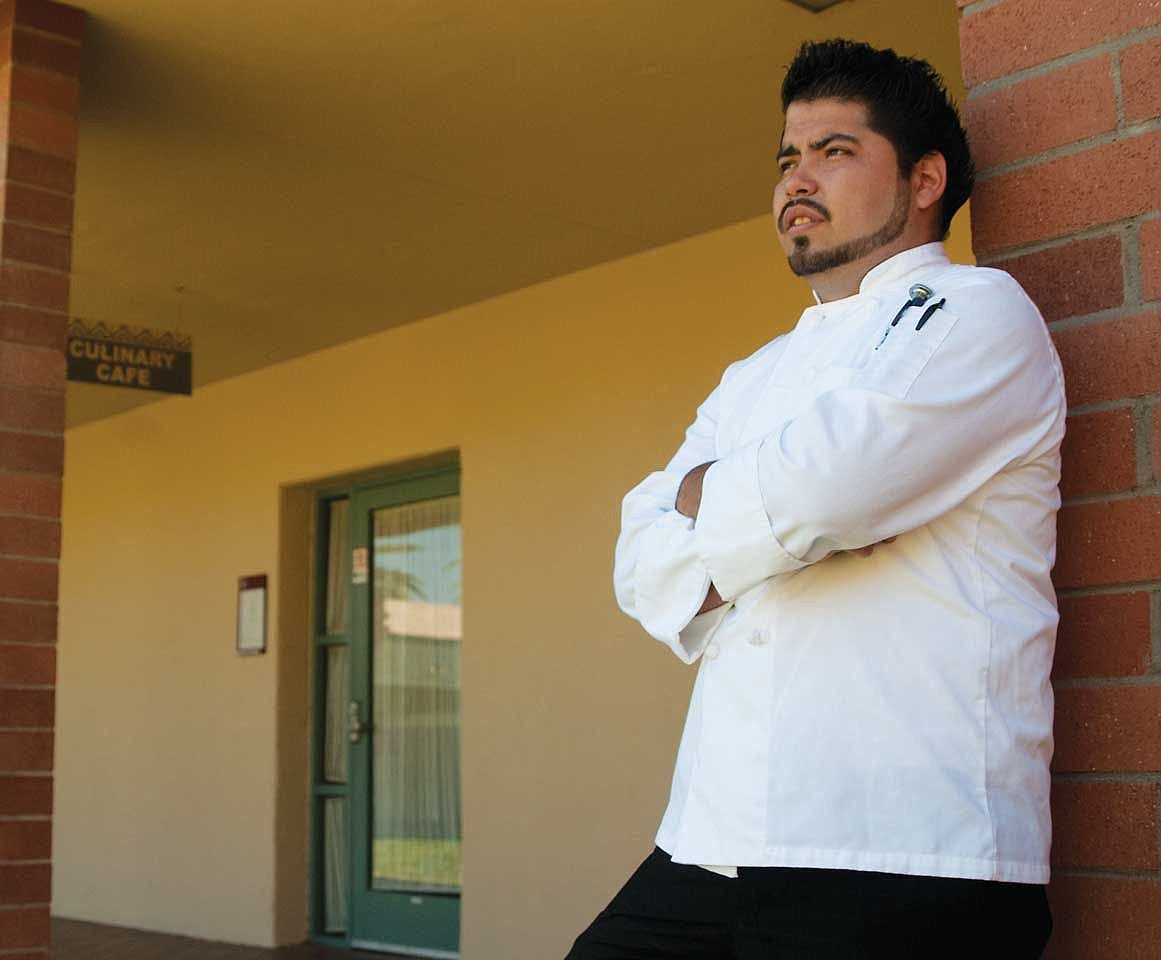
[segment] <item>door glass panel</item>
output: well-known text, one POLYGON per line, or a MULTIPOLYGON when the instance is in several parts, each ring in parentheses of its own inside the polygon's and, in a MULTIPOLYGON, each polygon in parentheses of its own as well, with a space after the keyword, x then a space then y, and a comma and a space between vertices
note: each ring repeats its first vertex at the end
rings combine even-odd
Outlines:
POLYGON ((351 579, 351 553, 350 544, 349 499, 329 501, 327 566, 326 585, 326 612, 325 633, 332 636, 346 633, 347 628, 349 584, 351 579))
POLYGON ((325 709, 324 780, 330 783, 345 783, 347 779, 349 742, 348 737, 348 706, 350 698, 348 647, 344 645, 331 645, 326 647, 326 686, 325 709))
POLYGON ((346 826, 346 798, 324 798, 323 803, 324 897, 324 933, 345 933, 348 913, 348 838, 346 826))
POLYGON ((372 887, 381 890, 459 890, 461 881, 460 759, 460 669, 461 609, 460 498, 456 496, 373 511, 373 582, 371 615, 373 647, 372 887))

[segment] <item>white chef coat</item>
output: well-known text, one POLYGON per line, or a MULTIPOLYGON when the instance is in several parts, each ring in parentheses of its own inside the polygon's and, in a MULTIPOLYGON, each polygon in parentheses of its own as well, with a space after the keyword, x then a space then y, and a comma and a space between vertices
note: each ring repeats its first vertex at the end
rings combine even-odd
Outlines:
POLYGON ((615 561, 615 590, 620 607, 686 663, 701 659, 657 844, 679 863, 832 868, 1037 883, 1049 879, 1049 782, 1053 705, 1049 677, 1058 615, 1051 581, 1065 400, 1060 363, 1039 312, 1015 281, 1002 271, 951 264, 938 243, 908 249, 872 269, 852 297, 808 307, 794 330, 731 366, 703 404, 673 460, 626 495, 615 561), (710 460, 696 523, 673 509, 681 479, 693 467, 710 460), (890 325, 916 281, 928 285, 934 295, 890 325), (712 580, 727 605, 695 617, 712 580), (869 559, 838 552, 879 543, 869 559))

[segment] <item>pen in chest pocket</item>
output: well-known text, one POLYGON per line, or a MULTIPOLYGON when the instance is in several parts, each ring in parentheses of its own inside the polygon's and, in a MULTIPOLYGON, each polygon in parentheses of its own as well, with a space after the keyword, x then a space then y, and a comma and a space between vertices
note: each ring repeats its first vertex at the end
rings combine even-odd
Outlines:
MULTIPOLYGON (((908 290, 909 298, 899 310, 883 334, 875 348, 876 352, 885 341, 893 328, 897 325, 910 308, 923 306, 933 295, 932 289, 924 284, 915 283, 908 290)), ((916 326, 916 331, 921 330, 933 314, 945 304, 947 298, 943 298, 927 306, 916 326)))

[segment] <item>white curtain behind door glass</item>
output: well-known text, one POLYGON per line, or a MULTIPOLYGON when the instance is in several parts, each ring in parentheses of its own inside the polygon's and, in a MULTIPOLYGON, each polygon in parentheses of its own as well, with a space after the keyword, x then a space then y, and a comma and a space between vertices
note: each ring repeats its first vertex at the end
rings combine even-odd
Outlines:
POLYGON ((349 499, 329 501, 326 591, 327 599, 325 632, 329 635, 345 634, 347 627, 347 609, 351 571, 350 528, 349 499))
POLYGON ((460 765, 460 680, 461 604, 460 503, 458 496, 374 511, 374 573, 372 611, 374 650, 373 885, 380 890, 419 887, 457 890, 461 882, 460 765))

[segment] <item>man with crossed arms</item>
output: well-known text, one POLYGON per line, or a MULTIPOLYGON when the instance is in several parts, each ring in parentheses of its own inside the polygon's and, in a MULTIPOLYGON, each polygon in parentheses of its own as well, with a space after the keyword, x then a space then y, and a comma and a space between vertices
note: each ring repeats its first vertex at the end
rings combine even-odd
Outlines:
POLYGON ((1052 694, 1049 681, 1057 614, 1052 582, 1061 441, 1066 410, 1060 365, 1041 316, 1016 282, 1002 271, 950 264, 940 243, 975 179, 965 134, 941 80, 927 63, 847 41, 804 44, 782 86, 785 121, 773 207, 779 239, 794 272, 808 280, 816 297, 795 328, 727 369, 665 469, 650 475, 626 496, 614 567, 620 607, 687 664, 701 660, 656 849, 574 945, 569 960, 659 958, 1037 957, 1052 927, 1047 905, 1052 694))

